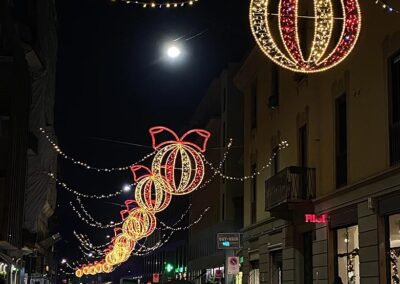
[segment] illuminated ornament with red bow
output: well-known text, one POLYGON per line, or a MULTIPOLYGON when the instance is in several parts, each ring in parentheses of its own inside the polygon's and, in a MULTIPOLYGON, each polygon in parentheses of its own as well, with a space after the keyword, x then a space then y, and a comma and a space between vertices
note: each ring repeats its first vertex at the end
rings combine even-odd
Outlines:
POLYGON ((133 200, 129 200, 125 202, 128 209, 121 211, 121 215, 124 222, 122 226, 122 232, 127 236, 133 240, 138 240, 148 236, 152 234, 156 227, 157 221, 154 213, 150 212, 144 208, 138 207, 133 209, 129 209, 129 205, 136 202, 133 200))
POLYGON ((168 184, 165 178, 161 176, 153 174, 150 169, 144 166, 139 165, 131 166, 131 170, 134 176, 134 179, 136 183, 135 194, 135 199, 139 207, 153 213, 157 213, 165 210, 170 203, 172 195, 166 191, 165 192, 165 188, 168 184), (145 175, 138 177, 136 173, 140 170, 145 170, 145 175))
POLYGON ((252 0, 250 8, 250 21, 252 32, 260 49, 274 62, 282 67, 296 72, 309 73, 322 72, 335 66, 341 62, 350 54, 356 43, 361 30, 361 14, 359 5, 357 0, 340 0, 341 10, 341 19, 334 15, 333 0, 313 0, 314 8, 314 16, 302 16, 298 15, 298 0, 279 0, 278 10, 278 14, 271 13, 270 0, 252 0), (299 39, 299 35, 298 26, 299 18, 314 19, 314 34, 312 38, 310 50, 306 59, 304 56, 299 39), (331 52, 326 55, 329 45, 332 40, 334 24, 340 23, 340 27, 341 33, 335 46, 331 52), (278 17, 278 29, 280 33, 280 42, 278 43, 272 34, 271 29, 271 17, 278 17), (279 46, 284 46, 286 52, 281 50, 279 46))
POLYGON ((199 187, 204 177, 205 169, 201 153, 205 151, 207 142, 210 136, 209 132, 204 130, 198 129, 191 130, 185 133, 182 137, 178 137, 176 133, 165 127, 152 127, 150 133, 152 140, 153 148, 157 150, 152 163, 152 168, 153 174, 165 178, 167 184, 164 188, 165 191, 173 195, 185 195, 191 193, 199 187), (160 136, 164 136, 164 140, 160 140, 160 136))

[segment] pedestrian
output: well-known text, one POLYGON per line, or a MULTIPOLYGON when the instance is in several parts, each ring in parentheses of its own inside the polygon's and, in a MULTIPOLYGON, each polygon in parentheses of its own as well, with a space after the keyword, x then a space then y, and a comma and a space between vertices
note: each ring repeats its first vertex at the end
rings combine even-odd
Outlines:
POLYGON ((334 281, 333 284, 343 284, 342 280, 340 276, 336 276, 334 281))

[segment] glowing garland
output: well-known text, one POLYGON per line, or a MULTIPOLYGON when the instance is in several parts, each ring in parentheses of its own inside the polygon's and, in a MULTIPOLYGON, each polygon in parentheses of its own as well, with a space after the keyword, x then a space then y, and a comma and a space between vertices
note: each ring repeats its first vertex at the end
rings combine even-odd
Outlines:
MULTIPOLYGON (((191 6, 200 0, 177 1, 167 2, 163 3, 157 2, 151 2, 126 0, 119 0, 127 4, 134 4, 142 6, 144 8, 175 8, 187 6, 191 6)), ((111 2, 115 2, 118 0, 111 0, 111 2)))
POLYGON ((253 35, 258 45, 265 55, 274 62, 282 67, 296 72, 307 73, 321 72, 329 69, 335 66, 344 60, 350 53, 354 47, 360 34, 361 26, 361 15, 359 6, 357 0, 341 0, 343 18, 342 31, 336 46, 327 56, 325 56, 328 45, 332 35, 333 24, 334 18, 332 4, 331 0, 314 0, 314 17, 315 21, 314 26, 314 34, 310 54, 308 58, 304 59, 300 45, 298 27, 298 0, 280 0, 278 10, 278 17, 280 36, 286 50, 286 54, 280 50, 270 30, 270 22, 268 17, 273 15, 268 10, 270 0, 252 0, 250 7, 250 23, 253 35))
MULTIPOLYGON (((122 227, 114 229, 115 233, 112 244, 105 251, 105 256, 102 261, 82 266, 74 271, 78 278, 88 274, 93 275, 100 273, 110 273, 114 267, 127 260, 133 252, 138 241, 149 236, 155 231, 157 224, 155 214, 166 209, 170 202, 172 195, 180 195, 189 194, 200 186, 204 176, 204 163, 200 152, 204 152, 210 133, 204 130, 197 129, 189 131, 179 138, 172 130, 164 127, 152 127, 150 131, 153 147, 157 152, 153 160, 151 170, 144 166, 132 165, 131 170, 136 181, 135 196, 137 200, 129 200, 125 201, 126 209, 121 211, 122 227), (168 135, 170 139, 158 143, 159 137, 168 135), (188 140, 191 138, 195 141, 201 141, 201 146, 188 140), (145 170, 145 175, 138 175, 138 170, 145 170)), ((93 227, 102 223, 94 223, 93 227)), ((171 230, 171 235, 175 231, 171 230)))
MULTIPOLYGON (((224 154, 223 159, 216 169, 212 163, 207 161, 202 153, 205 149, 210 133, 204 130, 192 130, 179 137, 170 129, 163 127, 155 127, 150 129, 153 147, 156 151, 153 160, 151 169, 140 165, 135 165, 130 168, 133 174, 135 182, 135 200, 129 200, 125 201, 126 209, 121 211, 121 228, 114 228, 115 236, 103 253, 95 251, 98 255, 104 255, 104 259, 99 262, 81 266, 75 270, 75 275, 79 277, 101 273, 108 273, 132 255, 143 255, 158 248, 166 242, 174 232, 188 229, 199 222, 203 216, 188 226, 175 228, 160 222, 162 230, 171 230, 169 236, 164 240, 165 234, 152 248, 147 248, 138 241, 145 239, 153 233, 157 227, 157 219, 154 214, 166 209, 173 195, 184 195, 204 186, 203 181, 205 168, 205 164, 209 165, 214 172, 211 178, 204 183, 210 182, 212 178, 218 175, 226 179, 243 181, 260 174, 260 171, 271 164, 272 159, 258 171, 254 172, 251 176, 246 176, 241 178, 227 176, 222 173, 221 169, 232 143, 228 143, 228 150, 224 154), (164 136, 160 144, 160 136, 164 136), (134 252, 136 244, 139 248, 134 252), (138 174, 141 170, 144 174, 138 174), (170 139, 165 139, 166 135, 170 139)), ((78 215, 93 226, 107 228, 111 227, 95 220, 84 208, 80 201, 79 196, 100 199, 109 196, 90 196, 76 192, 62 184, 62 185, 78 195, 78 201, 90 222, 85 218, 74 208, 78 215)), ((279 146, 279 151, 289 145, 284 140, 279 146)), ((92 257, 93 253, 85 252, 84 257, 92 257)), ((92 249, 84 247, 88 252, 92 249)), ((204 213, 210 209, 207 208, 204 213)))
POLYGON ((46 132, 43 128, 39 128, 39 130, 53 147, 54 151, 55 151, 62 157, 67 160, 71 161, 71 162, 88 170, 91 170, 99 172, 104 172, 123 171, 128 170, 133 166, 141 163, 153 156, 156 152, 157 151, 153 151, 153 152, 148 154, 138 161, 129 165, 119 167, 105 168, 101 168, 90 165, 87 163, 74 158, 69 156, 65 153, 62 150, 51 138, 46 132))
POLYGON ((396 9, 384 2, 380 0, 375 0, 375 4, 378 5, 379 5, 383 8, 381 9, 387 10, 387 11, 392 13, 393 12, 399 14, 400 12, 400 11, 396 9))

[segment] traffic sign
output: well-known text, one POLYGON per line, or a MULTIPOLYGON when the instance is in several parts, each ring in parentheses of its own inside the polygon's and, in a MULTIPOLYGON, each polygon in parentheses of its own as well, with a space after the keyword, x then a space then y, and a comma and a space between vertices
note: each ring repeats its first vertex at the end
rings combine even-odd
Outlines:
POLYGON ((153 283, 159 283, 159 273, 153 273, 153 283))
POLYGON ((228 257, 227 261, 228 265, 228 269, 227 274, 231 275, 235 275, 239 273, 240 270, 239 257, 235 257, 237 256, 233 257, 228 257))
POLYGON ((241 244, 240 243, 241 239, 240 237, 240 233, 218 233, 217 236, 217 245, 218 249, 237 249, 241 248, 241 244))

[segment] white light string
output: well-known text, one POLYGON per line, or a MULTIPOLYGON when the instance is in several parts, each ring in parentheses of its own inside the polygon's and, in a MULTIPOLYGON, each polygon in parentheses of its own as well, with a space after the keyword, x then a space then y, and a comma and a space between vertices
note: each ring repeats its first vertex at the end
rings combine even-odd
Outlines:
MULTIPOLYGON (((113 193, 98 195, 91 195, 79 192, 71 188, 65 183, 60 181, 53 173, 49 172, 50 173, 46 173, 49 177, 53 179, 57 184, 67 191, 77 196, 90 199, 108 199, 121 195, 127 190, 123 189, 119 190, 113 193)), ((135 186, 136 185, 135 183, 127 185, 131 188, 135 186)))
POLYGON ((400 11, 394 8, 383 1, 379 0, 375 0, 375 4, 381 6, 381 8, 391 13, 398 13, 399 15, 400 11))
POLYGON ((80 219, 88 225, 92 227, 103 229, 115 228, 115 227, 123 224, 124 222, 125 221, 121 221, 116 223, 113 221, 110 222, 110 224, 104 224, 100 222, 94 221, 89 220, 83 216, 82 215, 75 207, 72 202, 70 202, 70 206, 71 206, 73 210, 80 219))
POLYGON ((262 165, 262 167, 257 169, 250 175, 249 176, 237 177, 230 176, 223 174, 220 168, 215 168, 212 162, 208 161, 205 157, 206 156, 202 155, 204 162, 213 170, 215 175, 217 175, 217 174, 224 179, 227 180, 241 181, 242 182, 249 179, 253 179, 257 176, 260 175, 263 170, 271 166, 273 160, 278 153, 280 151, 288 147, 289 145, 287 141, 282 141, 282 142, 278 144, 278 151, 272 154, 272 158, 271 156, 266 164, 262 165))
POLYGON ((44 135, 48 142, 52 145, 54 150, 62 157, 67 160, 88 170, 93 170, 99 172, 103 172, 122 171, 129 170, 131 166, 133 166, 139 164, 143 162, 155 154, 158 151, 154 151, 148 154, 138 161, 130 165, 122 166, 121 167, 103 168, 93 166, 74 158, 69 156, 61 150, 61 149, 51 138, 42 127, 38 130, 44 135))
POLYGON ((200 222, 205 214, 211 209, 211 207, 207 207, 203 212, 195 221, 188 225, 183 227, 172 227, 165 224, 164 222, 160 221, 158 222, 164 227, 160 229, 162 230, 166 230, 165 229, 173 231, 178 231, 187 230, 189 229, 200 222))
MULTIPOLYGON (((150 1, 148 2, 142 1, 122 0, 119 1, 126 3, 127 4, 134 4, 139 5, 144 8, 175 8, 187 6, 191 6, 200 0, 177 1, 167 2, 159 3, 161 2, 150 1)), ((111 2, 117 2, 117 0, 111 0, 111 2)))

